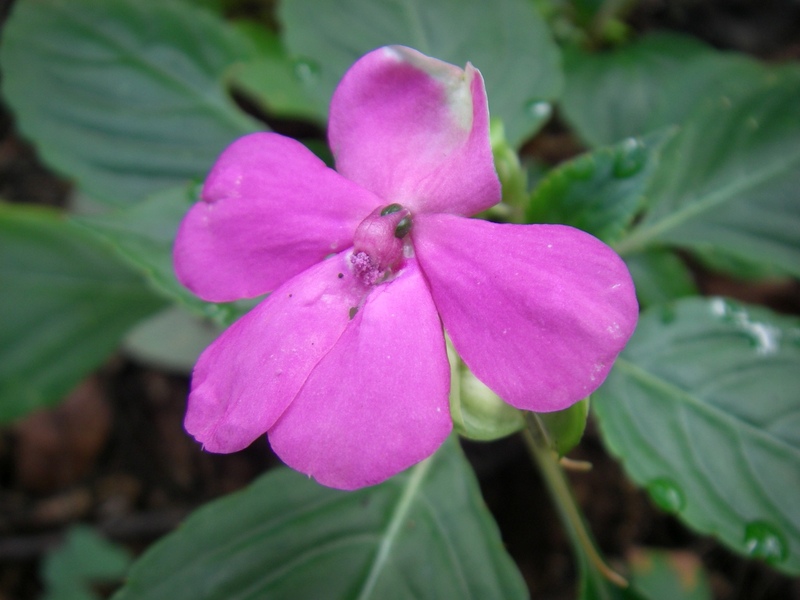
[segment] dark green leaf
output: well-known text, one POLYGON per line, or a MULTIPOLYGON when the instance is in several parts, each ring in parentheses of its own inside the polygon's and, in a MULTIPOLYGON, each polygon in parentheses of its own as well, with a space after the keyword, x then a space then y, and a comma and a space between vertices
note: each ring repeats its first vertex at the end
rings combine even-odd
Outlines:
POLYGON ((632 44, 606 53, 592 54, 573 49, 565 54, 566 83, 561 107, 565 117, 583 140, 591 146, 602 146, 612 144, 627 137, 639 135, 673 124, 680 124, 697 104, 707 97, 716 97, 734 89, 745 89, 760 76, 763 69, 755 62, 740 55, 720 53, 693 38, 670 33, 654 33, 632 44))
POLYGON ((324 125, 326 118, 327 108, 316 101, 302 64, 298 64, 290 58, 277 34, 255 24, 238 24, 240 31, 245 32, 256 44, 257 50, 252 59, 235 65, 229 73, 231 84, 266 112, 284 118, 308 119, 324 125))
POLYGON ((670 301, 687 296, 696 295, 700 293, 688 268, 680 258, 672 252, 667 250, 652 250, 642 253, 626 255, 625 260, 635 284, 637 297, 641 306, 645 307, 670 301))
POLYGON ((663 94, 663 81, 688 62, 710 51, 707 47, 694 39, 673 34, 652 34, 630 45, 611 51, 593 54, 573 48, 564 53, 565 85, 561 106, 565 117, 582 139, 591 146, 610 145, 624 138, 646 133, 651 115, 661 106, 663 94))
POLYGON ((763 83, 735 95, 730 94, 706 103, 695 111, 679 133, 665 148, 660 166, 650 182, 648 193, 651 208, 631 234, 615 246, 620 253, 625 254, 657 244, 669 244, 702 251, 720 250, 729 256, 773 267, 800 277, 800 205, 797 201, 797 191, 800 187, 800 69, 788 67, 766 75, 763 83))
POLYGON ((201 352, 213 342, 223 331, 223 327, 208 319, 200 318, 178 306, 171 306, 137 325, 126 337, 123 343, 124 351, 141 362, 152 364, 160 368, 189 375, 201 352))
POLYGON ((294 600, 298 598, 359 599, 451 598, 483 600, 489 598, 517 599, 528 598, 524 583, 502 544, 495 524, 484 506, 476 481, 454 438, 450 439, 432 459, 378 486, 345 493, 322 487, 300 474, 284 469, 266 475, 248 488, 196 511, 178 530, 149 550, 133 567, 126 585, 114 600, 154 599, 229 600, 233 598, 262 598, 294 600))
POLYGON ((482 72, 486 83, 491 114, 504 122, 509 141, 516 146, 532 135, 549 117, 552 111, 549 103, 559 95, 562 84, 559 53, 544 22, 528 0, 501 0, 489 3, 482 0, 448 0, 433 2, 422 0, 344 0, 334 3, 318 2, 314 0, 286 0, 278 6, 288 50, 297 58, 296 69, 315 95, 319 109, 326 111, 332 94, 345 70, 362 55, 379 46, 394 44, 410 46, 428 55, 462 67, 469 61, 482 72))
POLYGON ((123 258, 146 275, 157 290, 167 297, 202 310, 205 304, 180 284, 175 277, 172 259, 172 247, 180 221, 197 199, 196 187, 181 186, 157 193, 134 205, 108 213, 72 217, 77 224, 86 227, 115 247, 123 258))
POLYGON ((181 0, 20 0, 4 28, 1 58, 4 94, 16 114, 21 131, 35 143, 45 160, 68 177, 73 178, 93 198, 119 204, 137 200, 159 189, 204 176, 221 150, 236 137, 262 127, 238 110, 225 91, 224 73, 232 63, 250 56, 254 49, 247 38, 226 27, 219 17, 181 0))
POLYGON ((173 269, 172 248, 179 223, 197 197, 196 188, 182 186, 156 194, 137 204, 105 214, 75 217, 75 222, 89 229, 113 246, 126 261, 144 274, 157 290, 167 298, 177 301, 200 317, 210 318, 221 324, 228 324, 253 307, 254 301, 218 304, 204 302, 185 288, 177 280, 173 269))
POLYGON ((9 421, 35 409, 54 404, 115 349, 123 336, 135 324, 164 305, 144 284, 141 277, 116 258, 112 250, 79 227, 50 211, 0 205, 0 314, 4 315, 0 323, 0 421, 9 421))
POLYGON ((748 308, 720 299, 684 299, 670 305, 651 308, 642 315, 637 330, 603 386, 592 397, 606 443, 620 457, 628 473, 639 484, 647 488, 655 502, 701 532, 712 534, 739 553, 762 559, 788 573, 800 575, 800 439, 800 321, 754 307, 748 308))
POLYGON ((780 268, 775 265, 757 261, 754 257, 744 257, 734 252, 730 252, 718 246, 702 245, 692 246, 692 254, 705 268, 715 272, 726 274, 734 278, 742 280, 761 280, 771 278, 785 278, 789 276, 786 270, 780 268))
POLYGON ((608 243, 613 243, 621 236, 642 206, 644 191, 658 164, 660 151, 664 143, 675 133, 670 129, 653 133, 641 138, 629 138, 614 146, 596 150, 572 160, 551 171, 533 192, 527 209, 526 220, 532 223, 553 223, 570 225, 588 232, 608 243))
POLYGON ((125 549, 105 540, 91 529, 83 526, 74 526, 68 533, 63 545, 49 554, 43 562, 42 575, 46 589, 44 600, 97 600, 101 597, 92 591, 92 585, 98 583, 120 581, 132 560, 125 549))

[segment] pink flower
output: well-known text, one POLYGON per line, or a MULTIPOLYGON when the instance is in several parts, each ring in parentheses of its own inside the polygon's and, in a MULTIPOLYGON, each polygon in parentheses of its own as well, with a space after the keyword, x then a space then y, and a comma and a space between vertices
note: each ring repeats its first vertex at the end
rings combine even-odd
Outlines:
POLYGON ((204 300, 219 302, 271 294, 232 326, 201 355, 194 371, 185 427, 210 452, 239 451, 265 432, 283 462, 331 487, 350 489, 376 484, 432 454, 450 433, 448 362, 443 327, 473 373, 512 406, 537 412, 563 409, 592 393, 602 382, 637 321, 637 305, 628 270, 612 250, 590 235, 566 226, 497 224, 467 217, 494 205, 502 197, 490 149, 487 101, 481 74, 469 64, 463 70, 403 47, 385 47, 365 55, 347 72, 334 95, 330 110, 329 139, 338 170, 329 169, 300 143, 273 133, 256 133, 238 140, 222 154, 205 183, 202 199, 185 217, 175 242, 175 264, 179 279, 204 300))

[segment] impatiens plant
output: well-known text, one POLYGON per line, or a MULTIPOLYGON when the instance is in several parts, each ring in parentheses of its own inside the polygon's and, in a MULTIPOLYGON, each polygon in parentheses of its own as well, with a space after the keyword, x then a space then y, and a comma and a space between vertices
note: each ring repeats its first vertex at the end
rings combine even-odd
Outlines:
POLYGON ((202 201, 192 208, 178 231, 175 250, 177 278, 206 301, 222 302, 272 293, 204 352, 194 370, 185 428, 211 452, 239 451, 267 431, 272 449, 292 467, 331 487, 350 489, 378 483, 432 454, 452 431, 449 410, 450 373, 442 325, 467 366, 501 398, 516 408, 544 412, 562 410, 588 396, 601 384, 634 329, 639 310, 627 267, 604 243, 569 226, 498 224, 467 218, 498 203, 502 197, 490 147, 488 107, 481 73, 468 64, 465 71, 404 47, 394 46, 371 51, 349 70, 334 94, 330 111, 329 140, 338 171, 333 171, 297 141, 270 133, 256 133, 237 141, 223 153, 203 186, 202 201))
MULTIPOLYGON (((516 485, 498 486, 497 465, 525 479, 535 464, 574 552, 574 570, 564 569, 580 599, 711 599, 705 567, 716 583, 745 569, 762 577, 800 576, 800 320, 720 295, 720 291, 766 304, 763 290, 790 290, 769 305, 796 312, 796 281, 800 274, 800 67, 793 61, 762 62, 674 33, 635 31, 624 20, 636 2, 289 0, 261 4, 221 0, 15 0, 1 35, 2 94, 19 130, 46 164, 73 183, 66 208, 0 203, 0 418, 8 423, 57 404, 117 348, 123 356, 106 367, 179 372, 173 381, 185 431, 175 424, 179 503, 197 510, 136 560, 114 600, 456 598, 516 600, 549 596, 525 549, 541 550, 546 515, 516 485), (636 522, 646 496, 666 526, 618 527, 601 498, 629 507, 603 475, 589 479, 598 439, 618 460, 640 495, 625 523, 636 522), (283 461, 243 489, 198 506, 233 486, 224 478, 202 499, 186 472, 202 461, 212 479, 237 458, 283 461), (627 547, 694 539, 680 524, 712 539, 681 553, 627 547), (497 498, 523 505, 522 513, 501 514, 497 498), (620 535, 595 545, 589 526, 620 535), (617 554, 610 568, 598 547, 617 554)), ((166 492, 159 488, 123 504, 161 510, 166 492)), ((785 598, 792 583, 752 583, 785 598)), ((7 454, 3 432, 0 465, 15 462, 7 454)), ((125 401, 140 394, 123 382, 125 401)))

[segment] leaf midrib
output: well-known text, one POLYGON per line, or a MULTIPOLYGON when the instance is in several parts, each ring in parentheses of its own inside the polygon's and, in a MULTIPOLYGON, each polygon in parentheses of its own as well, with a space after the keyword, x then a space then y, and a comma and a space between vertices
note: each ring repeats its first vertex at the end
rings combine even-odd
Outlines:
POLYGON ((425 478, 433 463, 433 459, 429 458, 413 467, 402 494, 394 509, 378 547, 366 578, 358 596, 358 600, 367 600, 371 598, 379 578, 389 558, 390 553, 400 532, 401 527, 413 505, 414 501, 425 478))
POLYGON ((785 171, 789 171, 800 165, 800 153, 792 154, 782 161, 769 162, 766 166, 751 177, 741 177, 730 183, 692 201, 685 202, 681 208, 669 213, 663 219, 638 227, 628 236, 615 245, 615 250, 621 255, 631 254, 645 250, 652 241, 656 240, 659 236, 712 209, 732 198, 759 186, 766 181, 785 171))

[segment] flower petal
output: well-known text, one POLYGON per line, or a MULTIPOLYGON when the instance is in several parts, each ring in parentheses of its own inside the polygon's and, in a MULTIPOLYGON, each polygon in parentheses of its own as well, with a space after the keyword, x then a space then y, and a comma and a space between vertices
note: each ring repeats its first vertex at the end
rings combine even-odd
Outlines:
POLYGON ((222 334, 200 357, 194 371, 185 424, 186 429, 211 452, 232 452, 244 448, 270 428, 294 398, 315 366, 333 346, 350 323, 350 308, 359 304, 368 290, 347 268, 347 253, 342 253, 311 268, 287 282, 222 334))
POLYGON ((448 402, 449 386, 449 368, 441 325, 425 281, 412 260, 394 280, 374 288, 348 328, 327 356, 317 365, 299 394, 268 434, 272 448, 289 466, 314 478, 324 485, 341 489, 353 489, 378 483, 432 454, 452 430, 448 402))
POLYGON ((375 196, 337 174, 297 141, 273 133, 256 133, 239 139, 224 151, 206 180, 202 195, 204 201, 197 203, 184 218, 178 233, 174 250, 175 269, 180 281, 204 300, 218 302, 255 297, 270 291, 331 253, 349 247, 357 224, 381 202, 375 196))
POLYGON ((339 173, 381 197, 388 203, 399 203, 415 212, 442 212, 471 215, 496 204, 502 195, 494 167, 489 136, 488 106, 482 76, 468 63, 466 71, 399 45, 378 49, 361 58, 345 75, 332 99, 329 124, 329 139, 339 173))
POLYGON ((444 215, 423 215, 416 218, 412 232, 417 258, 429 282, 435 304, 457 351, 474 374, 508 403, 521 409, 543 412, 563 409, 591 394, 602 382, 633 331, 639 314, 633 284, 625 264, 610 248, 592 236, 571 227, 556 225, 505 225, 444 215))

